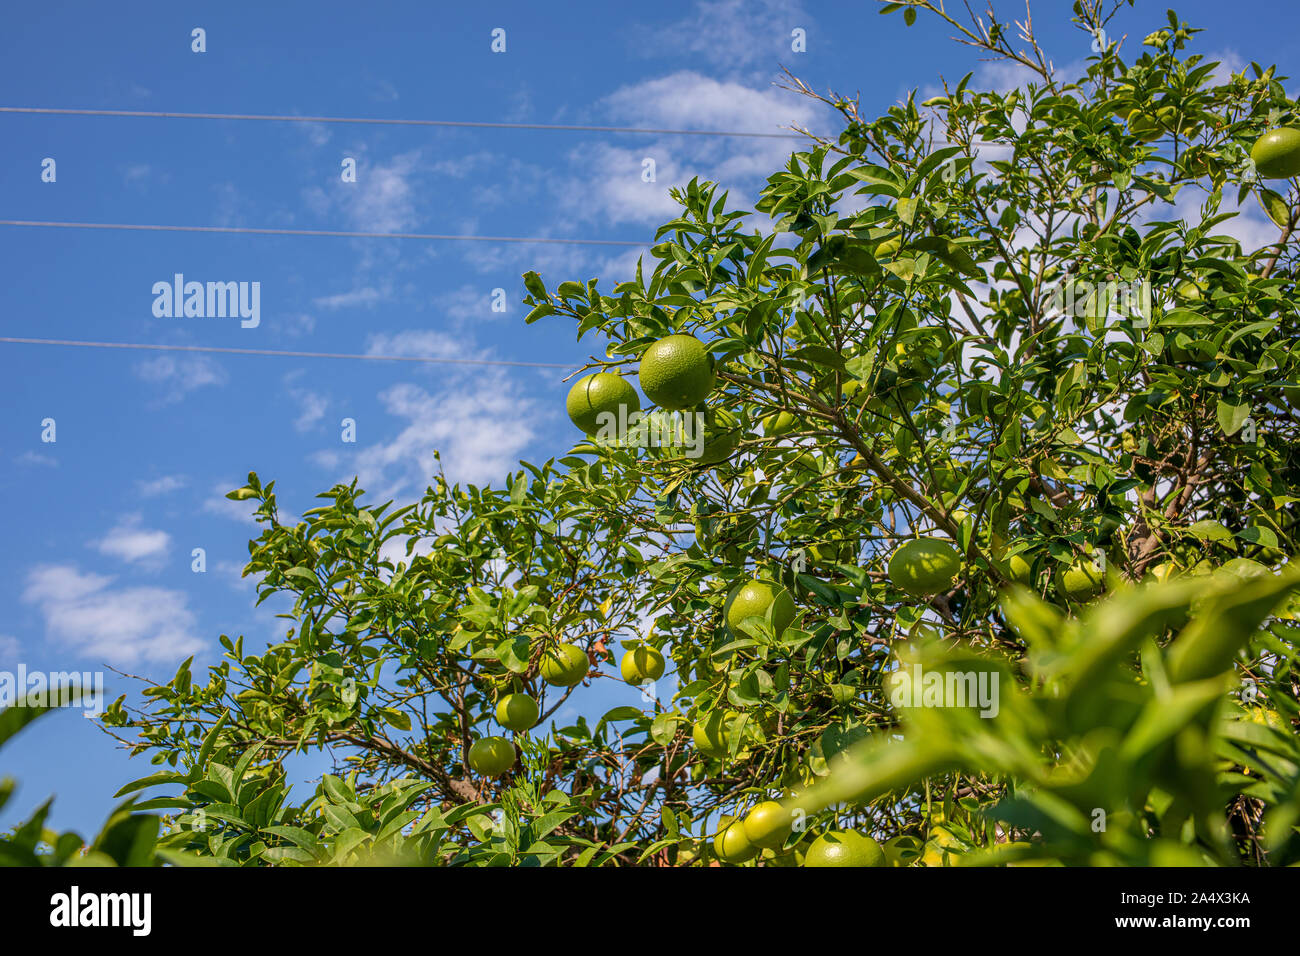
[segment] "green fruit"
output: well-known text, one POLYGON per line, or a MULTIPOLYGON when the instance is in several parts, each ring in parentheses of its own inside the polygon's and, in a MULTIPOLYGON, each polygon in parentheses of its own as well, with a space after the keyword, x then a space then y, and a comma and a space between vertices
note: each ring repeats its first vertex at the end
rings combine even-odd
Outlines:
POLYGON ((712 360, 704 344, 693 336, 682 334, 674 334, 653 343, 640 358, 639 379, 642 390, 653 403, 670 410, 686 409, 701 403, 713 389, 715 382, 712 360))
POLYGON ((1032 579, 1032 564, 1022 554, 1018 553, 1013 555, 1006 560, 1006 573, 1010 580, 1024 584, 1029 583, 1032 579))
POLYGON ((789 592, 782 586, 758 579, 754 579, 734 589, 729 595, 724 605, 724 615, 728 625, 737 637, 742 635, 738 625, 751 616, 765 617, 770 607, 772 611, 772 629, 778 640, 795 617, 795 606, 789 592))
POLYGON ((1178 298, 1185 301, 1194 302, 1200 301, 1203 296, 1203 291, 1200 286, 1190 280, 1184 280, 1177 285, 1175 292, 1178 298))
POLYGON ((565 643, 547 651, 541 661, 540 674, 547 683, 557 686, 571 687, 581 682, 588 675, 590 664, 586 652, 578 646, 565 643))
POLYGON ((654 648, 642 646, 625 653, 620 664, 620 672, 626 682, 638 687, 645 682, 658 680, 665 672, 665 660, 663 655, 654 648))
POLYGON ((471 745, 468 756, 469 765, 475 772, 490 776, 500 776, 509 770, 515 762, 515 748, 506 738, 498 736, 490 736, 479 739, 471 745))
POLYGON ((748 839, 741 821, 725 816, 720 820, 720 827, 714 839, 714 851, 719 859, 728 863, 743 863, 753 858, 758 852, 758 848, 753 846, 748 839))
POLYGON ((720 409, 709 413, 705 428, 704 441, 700 456, 694 460, 697 464, 706 465, 716 464, 731 456, 743 435, 743 429, 738 418, 728 410, 720 409))
POLYGON ((884 849, 872 838, 853 830, 837 830, 822 834, 814 841, 807 851, 803 865, 807 867, 882 867, 888 865, 884 849))
POLYGON ((511 731, 525 731, 536 725, 539 715, 539 708, 537 703, 531 696, 521 693, 505 695, 498 702, 495 712, 497 722, 511 731))
POLYGON ((952 546, 940 540, 923 538, 906 542, 896 550, 889 560, 887 572, 891 582, 909 594, 920 597, 941 593, 949 588, 961 567, 960 555, 952 546))
POLYGON ((755 806, 744 819, 744 832, 750 843, 761 848, 774 849, 781 847, 792 830, 793 822, 790 812, 775 801, 766 801, 755 806))
POLYGON ((1064 571, 1058 571, 1057 584, 1060 591, 1071 600, 1077 602, 1086 602, 1096 595, 1101 589, 1103 581, 1103 575, 1100 569, 1090 562, 1077 561, 1064 571))
POLYGON ((1251 149, 1251 158, 1259 174, 1265 178, 1282 179, 1293 177, 1300 173, 1300 129, 1284 127, 1267 131, 1259 138, 1251 149))
POLYGON ((719 758, 726 756, 730 748, 730 732, 735 715, 715 710, 702 721, 696 723, 693 728, 692 737, 696 749, 710 757, 719 758))
POLYGON ((566 410, 573 423, 586 434, 592 435, 602 431, 606 437, 617 437, 621 423, 625 424, 630 413, 640 410, 640 399, 632 385, 620 375, 604 372, 598 372, 579 379, 571 388, 566 399, 566 410))
POLYGON ((762 424, 765 436, 782 436, 795 430, 798 425, 798 421, 793 413, 786 411, 782 411, 762 418, 762 424))

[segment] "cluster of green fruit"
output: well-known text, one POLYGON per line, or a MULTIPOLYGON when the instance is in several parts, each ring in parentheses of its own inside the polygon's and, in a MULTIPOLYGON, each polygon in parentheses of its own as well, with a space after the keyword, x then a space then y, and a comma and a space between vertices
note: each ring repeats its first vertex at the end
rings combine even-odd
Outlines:
POLYGON ((886 852, 872 837, 853 830, 833 830, 820 834, 805 850, 795 847, 788 855, 781 852, 794 829, 791 813, 774 800, 758 803, 743 819, 722 816, 713 843, 714 853, 721 862, 736 864, 744 863, 763 853, 777 865, 790 861, 805 867, 878 867, 887 865, 886 852))
MULTIPOLYGON (((548 685, 568 688, 581 683, 590 673, 590 661, 586 651, 574 644, 562 643, 544 652, 538 672, 548 685)), ((516 759, 516 749, 512 742, 501 736, 487 736, 476 741, 470 748, 468 755, 469 767, 476 772, 489 776, 500 776, 512 769, 516 759)), ((527 693, 518 692, 501 696, 495 709, 495 719, 502 727, 515 732, 526 732, 538 723, 540 711, 537 701, 527 693)), ((661 677, 665 669, 665 658, 652 647, 639 646, 624 653, 620 666, 622 677, 630 684, 638 686, 661 677)))

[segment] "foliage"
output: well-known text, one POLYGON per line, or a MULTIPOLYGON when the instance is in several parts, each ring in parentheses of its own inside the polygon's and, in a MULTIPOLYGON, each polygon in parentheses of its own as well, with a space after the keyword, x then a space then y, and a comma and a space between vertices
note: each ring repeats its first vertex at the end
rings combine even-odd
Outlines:
MULTIPOLYGON (((1216 65, 1186 51, 1196 32, 1172 15, 1128 63, 1115 42, 1096 42, 1083 77, 1058 77, 1027 30, 986 18, 962 24, 928 1, 883 6, 943 18, 964 42, 1019 65, 1029 78, 1014 90, 972 90, 970 74, 923 104, 913 98, 868 121, 854 101, 793 86, 843 114, 843 134, 796 153, 768 181, 755 208, 773 227, 760 233, 708 182, 673 191, 682 213, 657 231, 650 264, 613 289, 526 274, 528 322, 569 320, 605 348, 584 370, 623 371, 664 335, 687 332, 708 344, 719 382, 701 410, 741 429, 734 452, 704 464, 657 446, 585 440, 560 459, 521 467, 500 490, 435 481, 415 505, 365 504, 356 485, 334 487, 296 524, 281 523, 273 487, 254 474, 231 497, 255 500, 262 533, 249 547, 260 598, 291 596, 287 639, 255 654, 223 635, 224 660, 196 682, 187 661, 170 683, 149 686, 143 711, 117 701, 104 723, 169 770, 134 785, 172 784, 184 793, 140 806, 173 809, 161 848, 223 863, 707 864, 715 821, 777 794, 806 815, 783 851, 764 851, 763 864, 791 863, 816 831, 849 825, 879 838, 892 862, 1300 862, 1295 603, 1300 367, 1296 352, 1296 183, 1259 183, 1246 159, 1264 131, 1300 120, 1272 70, 1256 67, 1216 82, 1216 65), (613 663, 616 644, 658 648, 677 677, 648 688, 646 705, 556 727, 555 714, 584 693, 539 680, 541 655, 560 641, 586 648, 594 666, 613 663), (895 704, 889 674, 910 667, 1001 675, 999 713, 895 704), (491 733, 495 699, 527 691, 543 704, 539 727, 514 736, 524 758, 502 779, 473 779, 465 760, 473 739, 491 733), (896 547, 920 534, 953 542, 963 568, 945 592, 919 600, 891 582, 886 565, 896 547), (755 576, 785 584, 799 613, 779 637, 761 617, 728 628, 721 610, 730 590, 755 576), (333 752, 341 765, 302 806, 288 805, 283 761, 305 750, 333 752), (1258 202, 1279 229, 1276 241, 1252 250, 1223 231, 1245 202, 1258 202), (1081 606, 1060 585, 1063 572, 1088 562, 1104 569, 1106 595, 1081 606), (1244 711, 1229 696, 1258 686, 1244 711)), ((1105 37, 1101 3, 1076 2, 1082 44, 1105 37)))

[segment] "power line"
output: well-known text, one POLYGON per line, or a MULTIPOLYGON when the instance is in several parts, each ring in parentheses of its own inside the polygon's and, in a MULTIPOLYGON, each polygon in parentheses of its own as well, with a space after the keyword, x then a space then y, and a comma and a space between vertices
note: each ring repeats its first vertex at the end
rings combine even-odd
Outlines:
POLYGON ((51 115, 68 115, 155 118, 211 119, 255 121, 300 122, 469 128, 485 128, 579 132, 646 133, 653 134, 792 139, 806 139, 801 134, 746 131, 696 130, 583 125, 514 123, 350 117, 325 117, 258 114, 237 114, 155 111, 69 109, 24 107, 0 107, 0 112, 51 115))
POLYGON ((468 235, 378 232, 330 230, 319 230, 154 224, 101 223, 54 221, 0 220, 0 225, 22 227, 104 229, 115 230, 160 231, 304 236, 359 238, 380 238, 518 243, 607 245, 625 247, 648 247, 653 243, 630 241, 547 237, 478 236, 468 235))
POLYGON ((560 364, 501 360, 385 355, 328 353, 315 352, 206 346, 169 345, 163 344, 102 342, 10 337, 0 337, 0 343, 166 351, 176 351, 279 356, 303 358, 325 358, 382 361, 399 361, 486 366, 499 366, 570 369, 570 365, 560 364))

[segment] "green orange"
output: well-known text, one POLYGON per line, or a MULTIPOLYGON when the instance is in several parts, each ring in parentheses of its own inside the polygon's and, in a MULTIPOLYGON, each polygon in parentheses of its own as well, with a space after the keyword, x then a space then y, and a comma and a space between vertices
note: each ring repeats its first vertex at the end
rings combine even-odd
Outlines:
POLYGON ((1265 178, 1278 179, 1289 178, 1300 174, 1300 129, 1282 127, 1267 131, 1256 141, 1251 150, 1251 158, 1259 174, 1265 178))
POLYGON ((541 660, 540 672, 543 679, 549 684, 568 687, 578 684, 588 675, 590 663, 586 652, 581 648, 573 644, 563 643, 546 652, 541 660))
POLYGON ((506 738, 498 736, 487 736, 476 741, 469 747, 468 762, 473 771, 489 776, 499 776, 509 770, 515 762, 515 748, 506 738))
POLYGON ((645 682, 658 680, 663 674, 665 669, 665 660, 663 655, 653 647, 639 646, 625 653, 620 664, 620 671, 623 678, 627 683, 638 686, 645 682))
POLYGON ((940 593, 950 588, 961 566, 959 553, 950 544, 937 539, 923 538, 907 542, 895 550, 889 561, 887 571, 890 580, 898 587, 912 595, 921 597, 940 593))
POLYGON ((1058 572, 1057 581, 1058 589, 1072 601, 1083 602, 1090 600, 1101 590, 1104 578, 1102 571, 1091 562, 1077 561, 1068 568, 1058 572))
POLYGON ((713 843, 715 853, 720 860, 729 863, 743 863, 753 858, 759 852, 758 848, 752 845, 747 838, 742 821, 724 815, 720 821, 719 827, 713 843))
POLYGON ((883 848, 872 838, 853 830, 834 830, 820 835, 807 850, 803 865, 807 867, 882 867, 888 865, 886 854, 883 848))
POLYGON ((665 409, 678 410, 690 408, 702 402, 714 388, 715 380, 712 359, 703 343, 694 337, 686 334, 673 334, 657 341, 646 350, 640 359, 639 379, 642 390, 651 401, 665 409))
POLYGON ((752 616, 765 617, 770 607, 772 611, 772 629, 778 639, 792 622, 795 616, 795 607, 790 592, 780 585, 758 579, 753 579, 737 587, 730 593, 724 605, 724 615, 728 625, 738 637, 743 633, 739 628, 740 623, 752 616))
POLYGON ((499 700, 495 710, 495 715, 497 722, 508 729, 515 731, 525 731, 536 725, 539 715, 538 703, 528 694, 516 693, 504 696, 499 700))
POLYGON ((608 435, 612 438, 631 413, 640 410, 640 398, 630 383, 619 374, 600 372, 579 378, 571 388, 566 399, 566 409, 570 418, 581 431, 590 435, 600 432, 604 426, 608 435))
POLYGON ((766 801, 756 805, 744 818, 744 832, 750 843, 763 849, 775 849, 781 847, 792 831, 793 823, 791 813, 776 801, 766 801))

